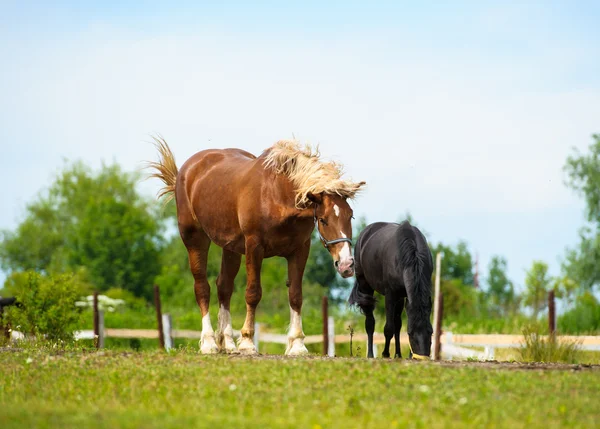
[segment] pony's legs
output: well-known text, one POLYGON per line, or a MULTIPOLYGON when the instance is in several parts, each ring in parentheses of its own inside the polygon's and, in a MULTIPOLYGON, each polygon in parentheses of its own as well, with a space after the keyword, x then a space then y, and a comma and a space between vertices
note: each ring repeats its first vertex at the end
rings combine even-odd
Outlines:
POLYGON ((188 242, 194 243, 188 247, 188 251, 190 268, 194 278, 194 290, 197 302, 202 314, 202 328, 201 339, 199 344, 201 353, 205 354, 216 353, 218 350, 215 340, 215 336, 210 319, 209 311, 210 295, 210 286, 207 279, 207 258, 210 245, 210 240, 204 232, 199 230, 194 232, 193 237, 188 242))
POLYGON ((290 308, 290 327, 288 333, 288 344, 284 355, 296 356, 308 354, 308 351, 304 344, 304 340, 305 336, 303 332, 301 312, 302 304, 302 280, 304 271, 310 248, 310 241, 307 241, 304 245, 288 258, 288 284, 289 288, 288 292, 290 308))
POLYGON ((251 237, 246 239, 246 258, 247 284, 245 297, 247 310, 245 322, 241 331, 241 335, 238 346, 238 350, 242 353, 247 354, 256 354, 257 350, 253 341, 255 329, 254 330, 256 308, 262 297, 262 290, 260 282, 260 275, 261 267, 264 256, 264 249, 257 238, 251 237))
MULTIPOLYGON (((370 306, 362 306, 362 310, 365 316, 365 330, 367 334, 367 358, 374 358, 373 345, 373 336, 375 327, 374 308, 370 306)), ((373 296, 375 291, 367 284, 366 279, 361 275, 356 275, 356 280, 359 290, 362 294, 373 296)))
POLYGON ((227 250, 223 249, 222 260, 220 272, 216 281, 218 293, 219 305, 217 336, 217 344, 220 350, 229 353, 233 353, 237 351, 233 337, 233 333, 230 310, 230 301, 233 290, 235 278, 239 270, 241 262, 241 255, 227 250))
POLYGON ((397 299, 394 309, 394 328, 395 350, 395 358, 401 358, 400 341, 400 332, 402 325, 402 320, 401 316, 404 309, 405 302, 404 298, 397 299))
POLYGON ((386 292, 385 299, 386 321, 384 328, 385 344, 384 349, 382 353, 382 358, 389 358, 390 356, 389 350, 392 337, 394 336, 395 329, 394 328, 394 322, 395 314, 394 308, 397 300, 393 293, 388 289, 386 292))
POLYGON ((375 325, 375 319, 373 314, 373 310, 369 309, 369 310, 365 311, 365 329, 368 337, 368 341, 367 358, 374 358, 373 347, 373 336, 375 325))

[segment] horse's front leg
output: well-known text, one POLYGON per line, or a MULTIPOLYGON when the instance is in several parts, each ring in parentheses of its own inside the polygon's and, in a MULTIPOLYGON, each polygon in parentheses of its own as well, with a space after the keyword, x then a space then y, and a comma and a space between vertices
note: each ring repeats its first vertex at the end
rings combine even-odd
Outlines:
POLYGON ((264 256, 264 249, 257 238, 251 237, 246 239, 246 258, 247 284, 245 298, 246 299, 247 311, 245 322, 241 331, 241 335, 238 346, 238 352, 245 354, 256 354, 257 350, 254 344, 255 322, 255 316, 256 308, 262 297, 262 290, 260 282, 260 277, 261 267, 264 256))
POLYGON ((310 248, 310 239, 304 245, 288 258, 288 278, 290 314, 290 326, 288 334, 288 343, 285 354, 291 356, 305 355, 309 352, 304 344, 304 335, 302 327, 302 319, 301 315, 302 301, 302 280, 304 271, 308 257, 310 248))

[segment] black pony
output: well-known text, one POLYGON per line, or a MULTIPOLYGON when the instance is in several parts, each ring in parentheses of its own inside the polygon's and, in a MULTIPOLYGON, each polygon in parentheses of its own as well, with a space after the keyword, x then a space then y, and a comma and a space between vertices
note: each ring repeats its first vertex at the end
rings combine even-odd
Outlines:
POLYGON ((375 305, 374 290, 385 296, 386 322, 384 329, 385 345, 382 357, 388 358, 391 338, 395 336, 395 357, 401 358, 399 336, 401 325, 401 316, 406 302, 409 342, 412 358, 426 359, 430 356, 432 328, 430 321, 431 305, 431 277, 433 269, 432 255, 425 238, 418 228, 406 221, 400 224, 380 222, 371 224, 365 228, 359 236, 355 248, 355 265, 356 281, 348 300, 348 304, 358 306, 366 317, 365 328, 368 335, 368 357, 373 358, 373 336, 375 321, 373 314, 375 305))

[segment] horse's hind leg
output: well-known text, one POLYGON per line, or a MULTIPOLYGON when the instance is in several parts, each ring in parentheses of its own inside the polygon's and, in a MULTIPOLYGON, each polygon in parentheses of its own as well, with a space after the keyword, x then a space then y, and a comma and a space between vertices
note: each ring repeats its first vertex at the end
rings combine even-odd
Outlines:
POLYGON ((194 290, 197 302, 202 314, 202 330, 200 344, 200 353, 207 354, 215 353, 219 350, 215 341, 215 336, 210 319, 209 311, 210 295, 210 286, 207 279, 207 258, 210 245, 210 240, 206 234, 200 230, 196 230, 188 236, 185 236, 184 242, 188 250, 190 268, 194 278, 194 290))
POLYGON ((401 358, 400 341, 400 332, 402 325, 402 320, 401 316, 404 309, 405 302, 404 298, 399 298, 395 304, 394 313, 394 328, 395 350, 395 358, 401 358))
POLYGON ((368 343, 367 358, 374 358, 373 347, 373 337, 375 325, 375 320, 372 309, 366 309, 365 312, 365 328, 367 335, 368 339, 368 343))
POLYGON ((365 316, 365 330, 367 334, 367 358, 374 358, 373 345, 373 336, 375 327, 374 308, 375 307, 373 298, 374 291, 367 283, 363 276, 357 274, 356 279, 357 296, 362 296, 364 303, 361 308, 365 316), (371 297, 367 305, 367 297, 371 297))
POLYGON ((254 344, 255 322, 255 316, 256 308, 262 297, 262 290, 260 282, 260 277, 261 267, 264 256, 264 249, 257 238, 253 237, 246 238, 246 260, 247 282, 245 298, 246 298, 246 318, 241 331, 241 335, 238 346, 238 350, 242 353, 247 354, 256 354, 257 350, 254 344))
POLYGON ((239 270, 241 262, 241 255, 227 250, 223 249, 221 268, 219 275, 216 281, 217 285, 219 304, 217 335, 217 342, 219 349, 228 353, 233 353, 237 351, 233 337, 233 333, 230 309, 230 301, 233 290, 235 278, 239 270))
POLYGON ((395 301, 390 290, 386 291, 385 299, 386 321, 384 328, 385 344, 382 354, 383 359, 391 357, 389 351, 391 340, 394 334, 394 307, 395 301))

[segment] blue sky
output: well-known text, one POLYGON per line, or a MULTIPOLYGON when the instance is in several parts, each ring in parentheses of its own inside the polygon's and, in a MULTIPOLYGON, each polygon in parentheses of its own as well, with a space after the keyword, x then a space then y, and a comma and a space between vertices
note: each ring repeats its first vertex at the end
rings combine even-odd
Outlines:
MULTIPOLYGON (((367 192, 354 202, 355 211, 371 221, 400 219, 408 209, 432 240, 453 244, 463 238, 479 256, 484 271, 491 256, 498 253, 508 259, 510 277, 521 286, 525 270, 535 258, 545 260, 557 275, 565 247, 576 245, 578 228, 583 224, 582 200, 563 185, 562 166, 572 147, 587 148, 593 132, 600 132, 600 8, 599 2, 455 2, 444 5, 397 2, 295 2, 220 2, 208 3, 110 2, 18 2, 0 0, 0 140, 0 179, 3 184, 0 229, 13 229, 23 215, 25 204, 46 186, 65 159, 80 159, 94 166, 114 159, 130 170, 155 156, 147 135, 159 131, 171 145, 179 164, 196 151, 211 147, 239 147, 258 153, 278 139, 294 136, 320 145, 323 155, 343 162, 350 177, 368 182, 367 192)), ((159 184, 145 181, 139 187, 151 196, 159 184)))

